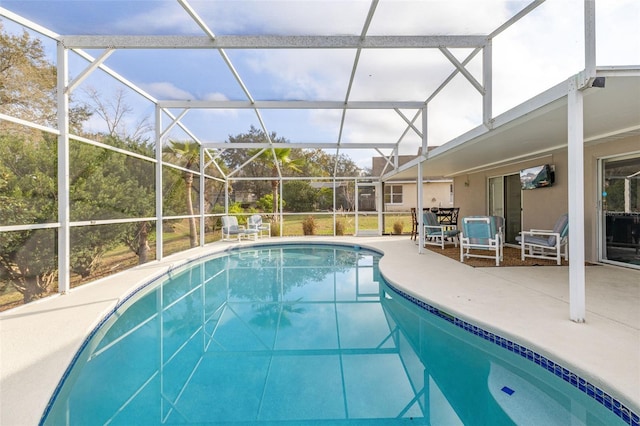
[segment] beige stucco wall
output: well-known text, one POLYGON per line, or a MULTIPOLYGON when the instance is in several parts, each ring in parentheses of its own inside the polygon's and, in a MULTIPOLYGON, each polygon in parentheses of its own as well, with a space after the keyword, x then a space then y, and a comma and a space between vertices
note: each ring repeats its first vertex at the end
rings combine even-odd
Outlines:
MULTIPOLYGON (((423 207, 452 207, 453 205, 450 199, 450 188, 451 182, 447 181, 437 182, 428 182, 423 185, 423 207)), ((385 211, 390 212, 409 212, 411 208, 416 207, 417 201, 417 183, 393 183, 389 182, 386 184, 399 185, 403 186, 403 204, 385 204, 385 211)))
MULTIPOLYGON (((552 227, 558 216, 568 211, 568 178, 567 153, 566 149, 536 159, 467 175, 454 177, 454 205, 460 208, 460 217, 488 214, 488 200, 487 191, 489 178, 493 177, 518 173, 521 169, 547 163, 555 165, 555 182, 553 187, 522 191, 522 229, 538 228, 545 229, 552 227)), ((596 262, 598 258, 597 247, 598 212, 597 207, 598 200, 597 163, 599 158, 640 152, 640 135, 614 141, 586 146, 584 151, 585 203, 585 260, 596 262)))

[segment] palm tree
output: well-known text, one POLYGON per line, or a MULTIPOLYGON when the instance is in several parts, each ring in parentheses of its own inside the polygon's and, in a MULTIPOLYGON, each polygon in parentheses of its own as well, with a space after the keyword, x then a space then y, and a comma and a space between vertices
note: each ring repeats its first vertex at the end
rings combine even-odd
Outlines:
MULTIPOLYGON (((301 167, 304 162, 304 158, 292 159, 290 156, 291 152, 291 148, 273 148, 273 149, 264 149, 256 159, 271 168, 272 174, 277 177, 279 174, 278 170, 288 169, 288 170, 296 172, 301 172, 301 167)), ((279 182, 278 178, 271 181, 273 211, 276 222, 279 203, 279 192, 278 190, 279 182)), ((248 153, 252 156, 258 152, 258 149, 248 153)))
MULTIPOLYGON (((169 141, 169 146, 164 150, 174 156, 178 160, 182 160, 185 164, 182 166, 186 169, 190 170, 195 166, 197 167, 199 163, 200 147, 197 143, 187 142, 169 141)), ((198 246, 198 237, 195 217, 193 217, 194 213, 192 198, 193 180, 194 176, 192 171, 184 171, 183 176, 186 192, 186 201, 187 213, 189 216, 189 224, 190 246, 191 248, 198 246)))

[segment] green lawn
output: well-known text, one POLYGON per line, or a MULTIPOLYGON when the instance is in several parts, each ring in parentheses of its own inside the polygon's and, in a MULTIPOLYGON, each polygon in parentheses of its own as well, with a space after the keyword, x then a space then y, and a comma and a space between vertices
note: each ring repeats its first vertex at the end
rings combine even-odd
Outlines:
MULTIPOLYGON (((105 254, 95 275, 84 279, 77 276, 72 277, 72 288, 83 284, 131 267, 137 264, 137 256, 127 247, 123 245, 105 254)), ((163 249, 165 256, 189 249, 189 237, 188 224, 186 220, 172 225, 168 232, 163 233, 164 244, 163 249)), ((303 236, 303 222, 311 215, 307 214, 284 215, 283 230, 283 236, 303 236)), ((332 236, 334 231, 332 214, 313 215, 315 226, 315 235, 322 236, 332 236)), ((9 284, 0 296, 0 311, 22 304, 22 295, 9 284)), ((398 222, 403 222, 403 233, 409 233, 411 229, 411 219, 410 214, 385 214, 385 226, 384 233, 393 234, 393 223, 398 222)), ((366 230, 377 231, 378 225, 377 213, 365 214, 361 213, 358 218, 358 227, 361 231, 366 230)), ((344 229, 343 235, 355 235, 356 220, 354 214, 341 214, 336 217, 337 222, 341 222, 344 229)), ((221 237, 219 227, 213 232, 208 232, 205 236, 206 243, 218 241, 221 237)), ((150 235, 150 244, 149 260, 155 259, 156 248, 154 235, 150 235)))

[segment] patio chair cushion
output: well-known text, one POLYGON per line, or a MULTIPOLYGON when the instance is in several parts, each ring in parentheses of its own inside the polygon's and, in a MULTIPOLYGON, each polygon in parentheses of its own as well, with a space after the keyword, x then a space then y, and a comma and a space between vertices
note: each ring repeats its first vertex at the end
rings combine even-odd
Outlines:
MULTIPOLYGON (((552 235, 546 236, 529 235, 525 234, 525 235, 516 237, 517 242, 521 242, 524 237, 524 242, 528 244, 532 244, 541 246, 552 247, 550 248, 556 247, 556 236, 552 235)), ((568 232, 568 214, 562 214, 558 219, 555 224, 553 228, 550 232, 557 233, 559 234, 561 240, 567 236, 568 232)))

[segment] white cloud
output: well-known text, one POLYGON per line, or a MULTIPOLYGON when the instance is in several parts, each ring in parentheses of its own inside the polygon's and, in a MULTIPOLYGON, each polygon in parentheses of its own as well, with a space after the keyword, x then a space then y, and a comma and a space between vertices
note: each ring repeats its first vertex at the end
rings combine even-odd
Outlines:
POLYGON ((224 101, 229 100, 227 96, 221 93, 217 92, 213 93, 211 93, 205 94, 202 98, 203 100, 210 101, 224 101))
POLYGON ((151 83, 144 83, 140 84, 141 88, 156 98, 164 100, 191 100, 196 99, 195 96, 188 92, 178 88, 170 82, 153 82, 151 83))
POLYGON ((141 34, 174 33, 201 34, 202 30, 197 25, 178 3, 177 1, 158 1, 156 2, 147 2, 151 7, 143 12, 130 14, 126 16, 114 20, 110 23, 115 33, 132 34, 141 34))

